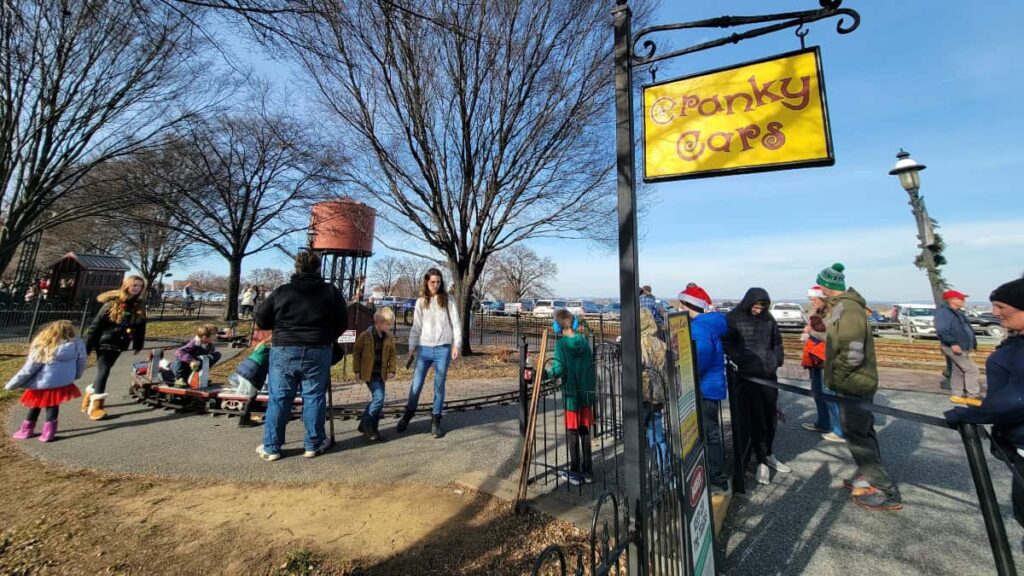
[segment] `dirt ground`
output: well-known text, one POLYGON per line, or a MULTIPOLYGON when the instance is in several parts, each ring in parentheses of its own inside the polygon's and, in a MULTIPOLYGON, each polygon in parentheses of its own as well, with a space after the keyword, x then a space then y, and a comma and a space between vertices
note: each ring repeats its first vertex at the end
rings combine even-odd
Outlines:
MULTIPOLYGON (((407 485, 354 486, 333 482, 267 485, 209 482, 198 486, 187 481, 69 470, 40 462, 19 452, 5 434, 0 444, 0 519, 0 574, 215 574, 276 575, 305 574, 370 575, 527 574, 538 553, 550 543, 581 543, 585 536, 573 526, 533 513, 514 515, 508 503, 462 489, 407 485)), ((14 403, 2 402, 4 410, 14 403)))

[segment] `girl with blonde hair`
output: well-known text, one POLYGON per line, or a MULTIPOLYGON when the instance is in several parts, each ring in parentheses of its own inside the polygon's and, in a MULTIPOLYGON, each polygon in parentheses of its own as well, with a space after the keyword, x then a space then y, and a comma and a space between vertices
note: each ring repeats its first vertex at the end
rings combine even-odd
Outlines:
POLYGON ((90 420, 102 420, 106 415, 104 408, 106 383, 112 368, 119 356, 130 347, 138 354, 144 346, 146 326, 146 316, 143 296, 146 286, 144 278, 136 275, 129 275, 124 280, 120 289, 101 293, 96 300, 103 304, 91 323, 86 341, 86 348, 89 353, 96 352, 97 362, 97 374, 93 384, 87 387, 82 404, 82 411, 88 413, 90 420))
POLYGON ((25 419, 12 437, 19 440, 35 436, 35 427, 41 411, 45 410, 45 421, 39 441, 46 442, 53 440, 56 434, 59 404, 77 398, 81 394, 74 382, 83 375, 86 366, 87 352, 72 323, 66 320, 60 320, 46 325, 33 340, 24 367, 6 384, 5 389, 10 390, 21 388, 25 390, 19 402, 29 409, 25 419))

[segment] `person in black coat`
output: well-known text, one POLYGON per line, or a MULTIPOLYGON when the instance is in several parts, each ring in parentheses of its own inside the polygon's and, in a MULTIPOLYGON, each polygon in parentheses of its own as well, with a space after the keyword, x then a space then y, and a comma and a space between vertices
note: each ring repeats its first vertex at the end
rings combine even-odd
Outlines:
POLYGON ((992 424, 991 437, 996 457, 1007 462, 1018 471, 1013 478, 1011 495, 1014 514, 1018 523, 1024 526, 1024 482, 1020 481, 1024 474, 1024 334, 1024 277, 1001 285, 990 295, 993 311, 1010 334, 1006 339, 986 360, 986 373, 988 392, 978 407, 958 407, 946 412, 945 416, 951 427, 963 423, 992 424))
POLYGON ((739 398, 750 434, 751 448, 757 461, 756 480, 764 485, 770 482, 770 468, 782 473, 788 473, 792 470, 773 455, 773 444, 776 431, 778 390, 752 382, 751 378, 770 380, 777 380, 776 370, 784 364, 783 342, 777 323, 769 311, 771 300, 767 290, 755 287, 749 289, 740 304, 727 314, 728 330, 722 341, 727 357, 736 366, 739 398))
POLYGON ((82 401, 82 411, 88 413, 90 420, 100 420, 106 417, 104 406, 106 395, 105 388, 111 370, 121 353, 131 348, 136 355, 144 348, 146 325, 146 317, 143 294, 145 290, 145 281, 141 276, 129 275, 123 281, 121 288, 100 294, 97 300, 103 304, 91 323, 86 340, 87 353, 96 352, 97 375, 93 383, 87 387, 82 401))
POLYGON ((294 274, 290 282, 279 287, 267 297, 256 312, 257 328, 273 331, 268 384, 269 398, 265 419, 263 444, 257 447, 258 456, 267 461, 280 459, 280 450, 294 397, 300 391, 303 399, 302 418, 305 429, 305 457, 312 458, 324 452, 329 446, 330 439, 325 436, 326 396, 329 388, 333 346, 347 325, 346 303, 340 291, 321 276, 321 258, 314 252, 303 252, 296 257, 294 274))

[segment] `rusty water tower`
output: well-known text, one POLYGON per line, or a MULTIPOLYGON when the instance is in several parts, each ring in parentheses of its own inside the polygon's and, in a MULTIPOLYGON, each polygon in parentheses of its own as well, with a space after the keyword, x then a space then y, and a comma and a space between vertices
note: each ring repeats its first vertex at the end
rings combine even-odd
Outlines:
POLYGON ((321 202, 313 205, 309 236, 311 249, 320 255, 323 261, 322 271, 324 278, 339 288, 347 299, 352 300, 366 274, 368 262, 373 253, 373 242, 376 212, 372 207, 352 199, 343 199, 321 202))

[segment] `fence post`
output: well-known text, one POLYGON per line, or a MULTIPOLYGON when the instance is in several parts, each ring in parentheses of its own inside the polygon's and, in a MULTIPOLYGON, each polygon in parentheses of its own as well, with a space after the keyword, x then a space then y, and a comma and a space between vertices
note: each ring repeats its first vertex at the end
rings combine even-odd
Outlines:
MULTIPOLYGON (((520 342, 521 336, 520 314, 521 313, 517 311, 515 315, 515 333, 514 342, 520 342)), ((523 342, 525 343, 525 338, 523 338, 523 342)))
POLYGON ((30 322, 28 337, 28 341, 31 342, 36 328, 37 324, 39 309, 41 305, 42 299, 41 294, 34 299, 35 304, 30 322))
POLYGON ((80 323, 79 332, 80 335, 84 335, 87 319, 88 321, 88 314, 90 302, 87 299, 84 304, 82 316, 80 323))
MULTIPOLYGON (((521 337, 519 359, 519 400, 520 404, 519 425, 520 435, 525 437, 526 433, 529 407, 529 401, 527 389, 526 368, 528 353, 528 344, 525 335, 521 337)), ((517 327, 518 325, 518 315, 517 317, 517 327)))
POLYGON ((733 468, 733 493, 745 493, 745 469, 747 451, 749 439, 744 424, 744 418, 741 404, 738 399, 739 393, 734 369, 731 365, 727 367, 727 381, 730 412, 730 424, 732 428, 733 468))
POLYGON ((481 309, 480 318, 480 325, 478 329, 479 340, 479 345, 482 346, 483 344, 483 337, 484 329, 485 315, 481 309))
POLYGON ((1002 576, 1017 575, 1001 514, 992 484, 983 449, 978 432, 977 425, 968 423, 960 424, 959 429, 978 496, 980 506, 998 574, 1002 576))
POLYGON ((599 316, 600 338, 601 342, 605 342, 604 325, 604 315, 602 312, 599 316))

